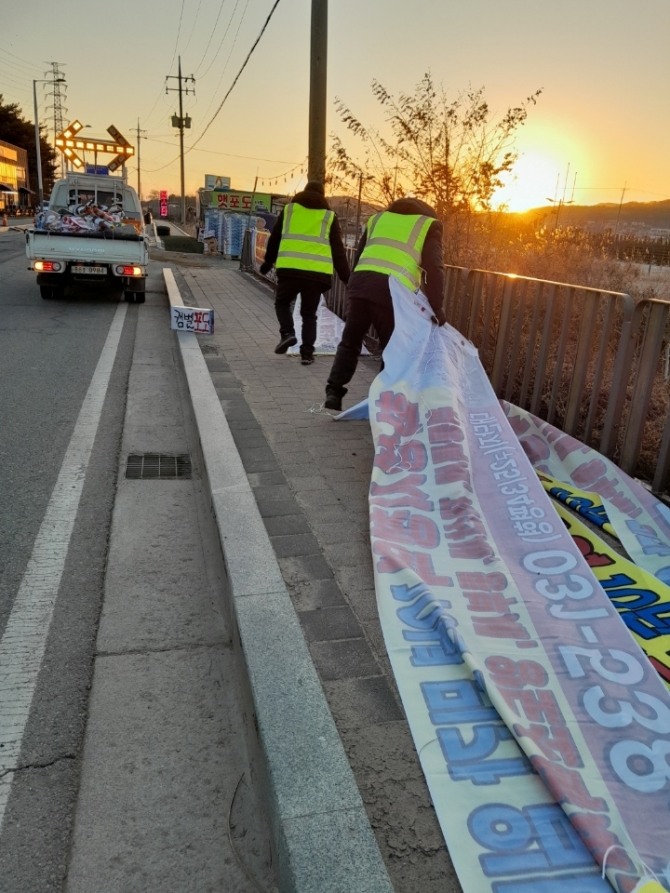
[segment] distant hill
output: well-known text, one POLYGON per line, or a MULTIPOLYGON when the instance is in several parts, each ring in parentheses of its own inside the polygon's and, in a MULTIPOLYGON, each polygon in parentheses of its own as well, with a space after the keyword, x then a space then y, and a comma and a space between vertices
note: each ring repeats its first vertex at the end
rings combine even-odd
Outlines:
MULTIPOLYGON (((670 237, 670 199, 646 203, 639 202, 617 203, 605 203, 594 205, 583 205, 562 204, 559 209, 554 205, 540 207, 524 212, 509 212, 509 216, 521 221, 536 222, 545 218, 548 226, 552 226, 558 216, 559 227, 574 227, 594 232, 609 230, 615 230, 620 234, 630 233, 637 236, 670 237)), ((344 196, 329 196, 330 207, 335 210, 342 226, 348 221, 347 229, 353 232, 358 211, 356 198, 344 196)), ((361 201, 360 222, 364 223, 368 217, 381 208, 361 201)))
POLYGON ((610 229, 620 232, 634 232, 638 234, 649 233, 653 230, 659 236, 665 230, 670 237, 670 199, 664 201, 644 203, 639 202, 617 203, 606 203, 588 206, 562 204, 559 208, 552 205, 533 209, 523 213, 513 215, 519 218, 536 220, 538 216, 546 216, 548 224, 556 218, 558 212, 560 227, 572 226, 595 231, 610 229))

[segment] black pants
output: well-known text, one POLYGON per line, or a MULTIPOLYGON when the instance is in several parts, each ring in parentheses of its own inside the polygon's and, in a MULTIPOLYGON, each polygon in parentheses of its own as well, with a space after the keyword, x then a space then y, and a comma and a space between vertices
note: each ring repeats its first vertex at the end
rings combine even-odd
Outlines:
POLYGON ((278 279, 275 298, 275 310, 282 337, 294 334, 293 309, 294 303, 299 293, 301 298, 300 309, 302 321, 302 333, 301 354, 309 356, 313 353, 317 330, 317 311, 324 286, 320 283, 311 282, 307 279, 287 278, 278 279))
POLYGON ((388 302, 379 303, 359 298, 349 300, 343 332, 327 382, 327 389, 338 396, 344 396, 346 386, 354 375, 365 337, 373 325, 379 337, 382 352, 390 340, 394 327, 394 318, 392 302, 389 295, 388 302))

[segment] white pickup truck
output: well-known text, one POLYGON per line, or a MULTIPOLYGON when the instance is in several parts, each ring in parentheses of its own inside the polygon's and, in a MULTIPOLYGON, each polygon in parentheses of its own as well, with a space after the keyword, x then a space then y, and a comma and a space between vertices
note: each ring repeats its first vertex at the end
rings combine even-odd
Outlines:
POLYGON ((55 182, 47 208, 36 216, 33 228, 26 231, 26 255, 30 262, 29 268, 36 272, 41 295, 45 299, 62 298, 66 287, 75 283, 114 286, 123 290, 125 300, 132 303, 144 303, 149 251, 142 210, 138 195, 123 178, 94 174, 67 173, 65 178, 55 182))

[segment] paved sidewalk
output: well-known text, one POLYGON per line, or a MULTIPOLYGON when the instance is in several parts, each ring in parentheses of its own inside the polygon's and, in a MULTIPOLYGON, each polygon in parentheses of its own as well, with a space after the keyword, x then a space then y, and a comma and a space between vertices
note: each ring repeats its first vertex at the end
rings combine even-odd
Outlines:
MULTIPOLYGON (((333 357, 318 356, 312 366, 302 367, 297 357, 274 355, 278 334, 271 287, 254 276, 240 271, 238 262, 195 255, 166 255, 164 263, 172 267, 185 304, 215 309, 215 334, 197 337, 282 574, 396 893, 456 893, 460 890, 433 808, 399 699, 384 646, 376 606, 368 530, 368 491, 373 454, 369 422, 337 422, 322 408, 325 382, 333 357)), ((345 402, 345 408, 363 398, 379 368, 379 361, 363 357, 345 402)))

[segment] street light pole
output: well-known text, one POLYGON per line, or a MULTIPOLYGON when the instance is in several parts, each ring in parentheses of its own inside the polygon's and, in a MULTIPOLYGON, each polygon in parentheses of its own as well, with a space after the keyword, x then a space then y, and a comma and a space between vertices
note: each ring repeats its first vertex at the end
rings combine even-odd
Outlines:
POLYGON ((33 80, 34 115, 35 129, 36 159, 38 186, 38 212, 41 213, 43 206, 43 185, 41 161, 40 137, 38 117, 36 84, 45 82, 43 81, 33 80))

